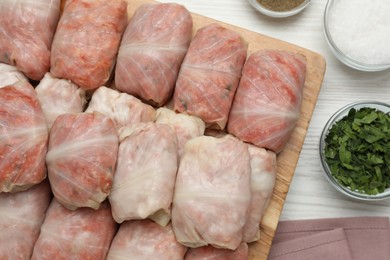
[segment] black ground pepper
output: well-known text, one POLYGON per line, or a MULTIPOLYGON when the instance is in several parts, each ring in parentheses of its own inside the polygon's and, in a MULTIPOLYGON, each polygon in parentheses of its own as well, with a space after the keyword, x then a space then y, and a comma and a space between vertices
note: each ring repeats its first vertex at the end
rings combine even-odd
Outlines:
POLYGON ((257 0, 257 2, 266 8, 273 11, 282 11, 280 12, 287 11, 293 9, 298 6, 304 2, 304 0, 257 0))

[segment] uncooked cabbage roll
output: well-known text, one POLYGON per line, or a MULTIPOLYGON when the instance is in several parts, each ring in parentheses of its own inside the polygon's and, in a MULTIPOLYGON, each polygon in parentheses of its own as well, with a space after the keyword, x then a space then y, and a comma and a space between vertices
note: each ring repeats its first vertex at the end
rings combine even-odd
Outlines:
POLYGON ((184 259, 187 260, 248 260, 248 245, 245 243, 241 243, 237 249, 235 250, 224 249, 216 248, 212 246, 207 246, 196 248, 190 248, 187 252, 184 259))
POLYGON ((120 142, 117 166, 114 178, 114 184, 109 199, 112 206, 112 210, 114 218, 119 224, 125 220, 140 219, 150 218, 162 225, 166 225, 170 219, 170 212, 177 169, 178 165, 177 144, 175 132, 171 127, 165 124, 156 124, 152 122, 135 124, 131 127, 123 128, 120 135, 120 142))
POLYGON ((47 151, 48 132, 44 115, 41 108, 35 91, 31 85, 27 82, 19 81, 18 83, 0 88, 0 188, 0 192, 15 192, 27 189, 46 178, 45 156, 47 151))
POLYGON ((12 65, 14 65, 28 77, 34 80, 40 80, 50 68, 50 51, 53 37, 58 21, 60 13, 60 0, 37 0, 33 1, 29 0, 7 0, 5 1, 0 1, 0 61, 12 65))
POLYGON ((205 123, 199 118, 195 116, 188 115, 181 113, 177 113, 174 111, 164 107, 157 109, 157 110, 155 123, 161 123, 170 125, 175 131, 177 137, 178 153, 179 157, 181 156, 185 145, 187 141, 191 140, 193 138, 204 135, 205 129, 205 123))
POLYGON ((191 43, 180 70, 176 84, 174 95, 174 109, 179 112, 183 112, 200 117, 206 123, 207 127, 221 129, 225 128, 234 95, 241 75, 241 71, 246 58, 247 50, 247 45, 243 40, 238 33, 214 23, 199 29, 191 43))
POLYGON ((65 114, 58 116, 51 129, 49 141, 49 147, 46 159, 48 170, 48 175, 53 193, 56 199, 67 208, 73 210, 79 207, 90 207, 94 209, 99 208, 100 204, 105 200, 110 192, 112 185, 118 149, 118 135, 112 120, 98 112, 92 113, 65 114))
POLYGON ((118 130, 122 127, 131 125, 135 123, 143 122, 147 122, 154 121, 156 110, 151 106, 143 103, 138 99, 128 94, 119 92, 119 91, 102 86, 97 89, 93 94, 90 102, 86 111, 86 112, 90 112, 97 111, 105 115, 110 117, 114 122, 118 130))
POLYGON ((51 73, 53 77, 69 79, 80 87, 86 90, 95 89, 106 84, 110 77, 114 64, 122 35, 127 23, 127 1, 123 0, 67 0, 53 40, 51 60, 51 73))
POLYGON ((45 213, 49 205, 52 198, 49 183, 45 181, 25 191, 14 193, 1 193, 0 195, 0 259, 21 260, 30 259, 33 251, 34 245, 39 236, 41 224, 43 223, 45 217, 45 213))
POLYGON ((230 135, 220 138, 205 136, 197 137, 187 142, 180 164, 176 181, 172 211, 172 223, 176 239, 181 243, 189 247, 197 247, 211 245, 221 248, 236 249, 241 244, 243 229, 248 217, 251 196, 250 183, 251 172, 249 152, 245 143, 230 135))
POLYGON ((265 150, 264 148, 260 148, 253 145, 248 144, 248 150, 250 155, 251 173, 251 203, 249 215, 247 222, 244 227, 243 236, 243 241, 249 243, 260 239, 260 222, 269 202, 275 185, 277 168, 276 155, 274 152, 265 150))
POLYGON ((186 252, 187 248, 176 241, 172 228, 170 223, 164 227, 150 220, 138 220, 134 221, 127 221, 122 224, 113 240, 111 247, 107 256, 107 260, 121 260, 125 259, 148 260, 156 259, 163 260, 182 260, 186 252))
POLYGON ((65 259, 80 260, 91 259, 105 259, 113 238, 117 230, 117 225, 111 215, 110 205, 107 201, 103 203, 99 209, 95 210, 88 208, 80 208, 74 211, 69 210, 64 207, 54 199, 53 199, 47 212, 46 217, 42 225, 40 234, 33 251, 32 260, 42 260, 65 259))
POLYGON ((241 80, 234 99, 228 122, 228 132, 236 136, 242 140, 253 144, 260 147, 266 148, 278 153, 282 150, 289 139, 292 132, 299 118, 301 105, 303 96, 303 90, 306 74, 306 61, 305 57, 299 54, 276 50, 262 50, 250 55, 244 66, 241 80))
POLYGON ((192 31, 192 17, 188 11, 184 6, 174 3, 153 3, 141 5, 135 12, 125 32, 119 50, 115 74, 115 85, 120 90, 141 98, 145 101, 157 106, 162 106, 167 102, 173 91, 179 69, 190 42, 192 31))
POLYGON ((85 91, 80 88, 68 80, 62 79, 53 78, 50 73, 46 73, 44 77, 35 89, 42 108, 43 112, 45 116, 47 125, 50 130, 55 120, 59 115, 69 113, 79 113, 83 111, 86 100, 85 91))
POLYGON ((0 88, 8 85, 12 85, 20 81, 28 81, 24 74, 21 72, 14 66, 2 63, 0 63, 0 88))

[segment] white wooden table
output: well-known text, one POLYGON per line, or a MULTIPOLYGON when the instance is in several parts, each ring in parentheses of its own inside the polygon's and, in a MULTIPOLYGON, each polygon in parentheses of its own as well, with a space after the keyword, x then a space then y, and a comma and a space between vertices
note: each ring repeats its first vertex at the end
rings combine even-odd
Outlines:
POLYGON ((328 47, 323 34, 323 15, 327 0, 313 0, 303 12, 291 17, 279 19, 267 17, 259 13, 245 0, 158 0, 162 2, 176 2, 184 5, 190 11, 224 22, 295 44, 323 55, 327 62, 327 67, 324 80, 312 118, 298 164, 287 197, 280 220, 364 216, 390 216, 390 200, 370 203, 353 201, 338 193, 326 180, 320 164, 318 149, 320 134, 326 122, 335 111, 347 104, 361 100, 374 100, 390 103, 390 70, 383 72, 361 72, 349 68, 337 60, 328 47))

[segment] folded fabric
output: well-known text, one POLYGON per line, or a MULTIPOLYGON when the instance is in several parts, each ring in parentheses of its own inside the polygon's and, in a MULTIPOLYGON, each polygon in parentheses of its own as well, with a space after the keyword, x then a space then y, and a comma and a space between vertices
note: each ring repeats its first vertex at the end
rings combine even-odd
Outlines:
POLYGON ((309 260, 313 259, 330 260, 353 260, 344 230, 340 228, 334 230, 326 231, 316 234, 285 241, 273 245, 268 259, 279 260, 309 260))
POLYGON ((301 220, 283 221, 279 222, 269 256, 269 259, 278 260, 287 259, 291 260, 298 259, 333 259, 350 259, 359 260, 361 259, 390 260, 390 225, 389 218, 385 217, 350 217, 348 218, 332 218, 309 220, 301 220))

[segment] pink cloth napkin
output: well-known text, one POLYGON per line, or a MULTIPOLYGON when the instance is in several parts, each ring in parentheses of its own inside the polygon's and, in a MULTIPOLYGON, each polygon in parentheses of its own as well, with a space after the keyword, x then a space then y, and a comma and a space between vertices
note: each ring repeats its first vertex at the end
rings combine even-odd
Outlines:
POLYGON ((365 260, 369 259, 382 260, 390 260, 390 225, 389 218, 385 217, 352 217, 350 218, 333 218, 309 220, 303 220, 281 221, 278 225, 269 256, 268 260, 299 260, 311 259, 326 260, 336 260, 341 259, 350 260, 365 260))

